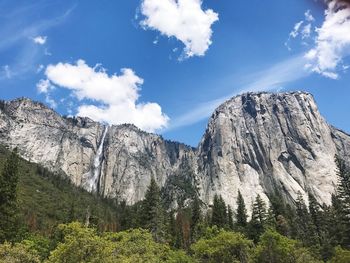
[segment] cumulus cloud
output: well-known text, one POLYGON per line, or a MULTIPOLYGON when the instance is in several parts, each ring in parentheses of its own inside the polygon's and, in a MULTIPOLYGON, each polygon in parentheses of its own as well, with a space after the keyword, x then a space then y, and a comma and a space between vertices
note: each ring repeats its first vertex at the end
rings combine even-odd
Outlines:
POLYGON ((41 45, 44 45, 45 44, 47 40, 47 36, 38 36, 34 38, 33 39, 34 43, 41 45))
POLYGON ((308 65, 312 72, 316 72, 330 78, 335 79, 339 78, 337 71, 341 67, 343 58, 350 54, 350 4, 342 1, 333 1, 328 2, 328 8, 325 12, 325 20, 320 28, 316 28, 316 34, 315 47, 308 51, 305 57, 309 60, 308 65))
POLYGON ((184 51, 186 57, 199 56, 203 56, 211 44, 212 31, 211 27, 214 22, 218 20, 218 14, 211 9, 203 10, 201 6, 203 1, 199 0, 143 0, 141 6, 141 12, 145 18, 141 22, 141 26, 145 29, 157 30, 162 34, 168 37, 174 37, 181 41, 185 46, 184 51))
POLYGON ((139 77, 130 69, 122 69, 120 75, 108 75, 105 69, 100 65, 91 67, 82 60, 78 60, 75 64, 65 63, 59 63, 55 65, 49 65, 46 69, 45 73, 47 80, 41 80, 38 84, 41 89, 45 90, 46 86, 52 83, 59 87, 70 90, 75 97, 79 100, 88 100, 95 103, 84 104, 77 107, 77 115, 89 117, 97 121, 106 122, 110 124, 115 124, 132 123, 142 129, 153 133, 155 130, 164 128, 167 126, 169 119, 162 111, 161 107, 156 103, 138 103, 140 88, 144 81, 139 77), (96 106, 97 102, 101 106, 96 106))

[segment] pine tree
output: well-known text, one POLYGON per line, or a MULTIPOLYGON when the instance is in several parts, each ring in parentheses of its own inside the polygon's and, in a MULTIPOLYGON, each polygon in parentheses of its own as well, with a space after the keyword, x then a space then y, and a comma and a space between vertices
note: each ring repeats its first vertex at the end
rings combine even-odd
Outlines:
POLYGON ((228 204, 227 213, 228 218, 227 220, 227 224, 229 229, 232 230, 234 229, 233 217, 233 213, 231 208, 228 204))
POLYGON ((194 242, 196 238, 198 230, 198 226, 199 224, 202 220, 202 215, 200 205, 200 201, 198 197, 197 197, 193 200, 191 208, 191 241, 194 242))
POLYGON ((149 185, 145 195, 145 198, 142 203, 143 226, 150 230, 152 234, 156 241, 164 241, 165 236, 165 232, 164 230, 165 226, 164 221, 164 211, 161 200, 160 195, 160 190, 153 176, 149 185))
POLYGON ((281 215, 284 217, 286 217, 287 211, 286 205, 284 199, 282 195, 279 191, 275 191, 277 192, 273 195, 269 196, 271 207, 276 218, 276 220, 278 216, 281 215))
POLYGON ((6 240, 10 241, 16 238, 18 229, 18 212, 17 195, 18 173, 18 161, 17 150, 15 149, 10 155, 7 159, 4 167, 2 172, 0 176, 0 244, 6 240))
POLYGON ((266 224, 267 214, 266 209, 266 205, 265 203, 260 196, 261 195, 257 195, 257 196, 254 203, 253 204, 251 221, 249 223, 249 227, 248 234, 252 240, 253 239, 256 243, 257 242, 261 234, 264 232, 266 224))
POLYGON ((225 228, 227 225, 227 214, 226 205, 222 197, 217 195, 214 196, 212 212, 211 224, 214 225, 215 225, 220 228, 225 228))
POLYGON ((265 222, 267 217, 266 206, 265 202, 262 199, 259 194, 258 194, 255 201, 253 205, 253 210, 252 219, 257 220, 262 226, 265 222))
POLYGON ((318 244, 318 240, 316 232, 316 228, 312 221, 311 217, 309 213, 301 192, 298 192, 298 195, 296 201, 296 219, 295 223, 296 223, 297 238, 302 241, 302 243, 306 246, 310 246, 318 244))
POLYGON ((236 218, 236 226, 239 228, 243 228, 247 226, 247 213, 244 200, 242 195, 240 191, 238 191, 237 203, 236 218))
POLYGON ((350 248, 350 170, 346 165, 345 161, 336 156, 335 160, 337 167, 337 174, 338 178, 337 193, 338 204, 337 211, 337 215, 344 231, 342 240, 341 244, 345 247, 350 248))
POLYGON ((324 233, 322 232, 324 232, 322 228, 322 213, 319 205, 315 197, 310 193, 308 194, 309 200, 309 211, 312 223, 314 226, 316 230, 316 237, 317 235, 318 243, 321 244, 322 243, 321 240, 324 233))

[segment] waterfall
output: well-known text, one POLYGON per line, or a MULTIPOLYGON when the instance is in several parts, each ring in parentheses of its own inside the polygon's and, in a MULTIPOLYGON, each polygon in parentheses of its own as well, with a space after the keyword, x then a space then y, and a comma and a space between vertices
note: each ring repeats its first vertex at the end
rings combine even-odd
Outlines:
POLYGON ((104 130, 102 137, 95 156, 93 161, 92 172, 91 170, 86 174, 83 176, 87 178, 84 184, 85 185, 85 189, 91 192, 96 192, 101 171, 101 166, 103 154, 103 150, 105 138, 108 131, 108 125, 107 125, 104 130))

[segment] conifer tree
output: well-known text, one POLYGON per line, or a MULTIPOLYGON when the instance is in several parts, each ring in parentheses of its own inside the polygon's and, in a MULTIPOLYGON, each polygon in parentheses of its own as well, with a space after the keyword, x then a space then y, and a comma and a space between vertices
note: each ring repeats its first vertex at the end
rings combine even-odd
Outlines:
POLYGON ((258 194, 253 205, 252 219, 257 220, 262 226, 265 222, 267 217, 266 206, 265 202, 262 199, 259 194, 258 194))
POLYGON ((249 223, 249 228, 248 233, 250 237, 251 238, 256 242, 257 242, 260 236, 264 231, 267 217, 266 205, 265 203, 260 196, 261 195, 257 195, 257 196, 254 203, 253 203, 251 220, 249 223))
POLYGON ((247 213, 244 200, 242 195, 240 191, 238 191, 237 203, 236 218, 236 223, 237 227, 242 228, 246 227, 247 223, 247 213))
POLYGON ((192 203, 191 210, 191 228, 193 228, 201 221, 202 217, 201 213, 200 202, 197 196, 193 201, 192 203))
POLYGON ((315 197, 310 193, 308 194, 309 200, 309 211, 312 223, 315 228, 316 232, 317 240, 318 238, 318 243, 321 244, 321 240, 324 233, 323 234, 324 230, 322 228, 322 213, 319 205, 315 197))
POLYGON ((10 155, 7 159, 3 169, 0 176, 0 243, 6 240, 10 241, 16 238, 18 229, 18 212, 17 195, 18 173, 18 161, 17 150, 15 149, 10 155))
POLYGON ((227 214, 226 205, 222 197, 215 194, 213 202, 212 215, 211 224, 214 225, 215 225, 220 228, 225 228, 227 225, 227 214))
POLYGON ((345 161, 336 156, 335 160, 337 167, 337 172, 338 180, 337 191, 336 191, 338 202, 337 213, 338 219, 342 225, 343 231, 343 236, 341 245, 345 247, 350 248, 350 169, 346 165, 345 161))
POLYGON ((160 190, 153 176, 149 185, 145 195, 145 198, 142 203, 143 226, 150 230, 152 234, 156 241, 164 241, 165 236, 164 227, 165 229, 164 218, 164 211, 161 200, 160 195, 160 190))
POLYGON ((227 220, 227 224, 229 229, 232 230, 234 229, 233 217, 233 213, 231 208, 228 204, 227 213, 228 218, 227 220))
POLYGON ((298 194, 296 201, 296 224, 297 238, 302 241, 303 245, 309 246, 314 245, 318 243, 318 240, 316 232, 316 228, 314 224, 313 223, 302 195, 299 191, 298 194))
POLYGON ((191 208, 191 238, 192 242, 194 241, 198 231, 198 226, 202 220, 202 216, 200 204, 200 201, 198 197, 197 197, 193 200, 191 208))

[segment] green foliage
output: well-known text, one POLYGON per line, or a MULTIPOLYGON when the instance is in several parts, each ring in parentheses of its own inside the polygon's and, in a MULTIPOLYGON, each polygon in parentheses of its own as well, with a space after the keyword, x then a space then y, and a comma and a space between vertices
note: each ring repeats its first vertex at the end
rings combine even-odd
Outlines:
POLYGON ((6 160, 5 164, 0 175, 0 243, 4 242, 5 240, 10 241, 17 237, 18 223, 18 210, 17 195, 18 173, 18 160, 17 151, 15 150, 10 154, 6 160))
POLYGON ((238 229, 243 228, 247 226, 247 213, 244 200, 242 195, 240 191, 238 191, 237 203, 236 218, 236 227, 237 225, 238 229))
POLYGON ((128 262, 132 263, 143 262, 147 262, 151 263, 156 262, 185 262, 192 262, 191 258, 181 251, 171 250, 169 246, 167 245, 155 242, 150 232, 142 229, 134 229, 126 231, 117 233, 108 233, 104 235, 105 239, 115 244, 115 249, 113 253, 115 262, 128 262))
POLYGON ((339 243, 345 247, 350 248, 350 169, 346 166, 345 161, 336 156, 335 161, 337 165, 338 184, 337 189, 337 198, 338 200, 337 215, 340 226, 339 227, 343 229, 342 236, 342 241, 339 243))
POLYGON ((228 215, 227 223, 228 229, 229 229, 233 230, 234 228, 233 218, 233 214, 232 210, 230 206, 228 206, 227 211, 227 217, 228 215))
POLYGON ((154 238, 158 241, 165 241, 165 221, 164 217, 165 213, 160 196, 160 190, 153 176, 149 185, 145 195, 145 198, 142 203, 142 210, 143 226, 151 231, 154 238))
MULTIPOLYGON (((70 222, 73 220, 84 222, 86 215, 86 210, 87 204, 89 204, 92 218, 94 218, 99 229, 108 230, 117 230, 118 223, 116 214, 118 208, 113 200, 106 200, 74 186, 66 179, 61 176, 50 172, 46 169, 36 164, 31 163, 19 158, 17 166, 18 172, 17 210, 15 218, 10 222, 18 220, 21 226, 16 226, 17 237, 22 234, 17 232, 25 228, 31 232, 39 232, 48 236, 57 224, 70 222)), ((0 169, 4 174, 6 161, 11 155, 5 148, 0 146, 0 169)), ((0 227, 0 229, 7 229, 12 232, 11 227, 16 225, 15 223, 8 226, 0 227)), ((0 225, 9 221, 0 219, 0 225)), ((10 234, 13 238, 16 234, 10 234)))
POLYGON ((196 241, 200 231, 200 225, 203 220, 202 215, 200 204, 200 201, 197 196, 192 202, 191 207, 191 226, 190 224, 191 230, 191 240, 192 242, 196 241))
POLYGON ((330 260, 330 263, 349 263, 350 261, 350 251, 348 250, 343 249, 339 246, 335 248, 335 253, 334 257, 330 260))
POLYGON ((261 234, 264 232, 266 224, 267 216, 266 205, 265 203, 260 196, 258 194, 253 205, 251 220, 249 223, 248 228, 248 236, 256 242, 257 242, 261 234))
POLYGON ((38 253, 29 246, 26 244, 20 243, 12 244, 5 242, 6 243, 0 245, 0 263, 41 263, 38 253))
POLYGON ((220 228, 224 228, 227 227, 227 218, 228 220, 226 204, 221 196, 215 195, 214 197, 212 211, 211 225, 213 226, 215 225, 220 228))
POLYGON ((250 262, 294 263, 319 262, 318 257, 328 262, 350 262, 349 241, 350 237, 349 190, 349 170, 343 161, 337 159, 339 183, 336 194, 332 196, 332 206, 318 204, 315 197, 309 194, 309 206, 307 207, 300 193, 297 198, 295 208, 285 203, 280 193, 269 197, 271 203, 267 211, 267 206, 259 195, 253 203, 251 220, 247 223, 247 213, 242 195, 238 192, 236 214, 226 204, 221 196, 215 195, 212 208, 208 213, 202 215, 201 204, 193 189, 191 197, 183 195, 177 209, 166 212, 161 192, 166 190, 160 189, 153 177, 147 190, 144 200, 131 206, 127 205, 125 201, 106 200, 75 187, 62 177, 34 164, 28 163, 0 146, 0 238, 18 243, 3 243, 0 247, 0 262, 48 262, 100 262, 104 263, 117 262, 250 262), (90 228, 82 225, 88 217, 90 228), (247 239, 242 233, 247 234, 251 240, 247 239), (192 199, 191 203, 183 202, 192 199))
POLYGON ((224 263, 239 262, 249 262, 249 255, 252 248, 253 244, 250 240, 246 239, 242 234, 223 230, 220 230, 217 234, 211 237, 203 238, 196 243, 191 246, 191 250, 192 250, 195 258, 201 262, 215 263, 220 262, 224 263))
POLYGON ((261 263, 270 263, 274 262, 279 263, 292 263, 296 262, 301 263, 305 263, 320 262, 312 256, 310 252, 303 248, 300 248, 297 241, 288 238, 272 230, 267 230, 261 237, 254 254, 254 262, 261 263))
POLYGON ((296 202, 296 217, 297 233, 296 237, 306 246, 311 246, 317 244, 318 244, 318 239, 316 231, 316 227, 313 223, 311 216, 308 210, 301 193, 299 191, 298 196, 296 202))
POLYGON ((36 234, 32 234, 25 238, 27 239, 24 240, 20 242, 33 251, 36 251, 37 254, 40 258, 42 260, 46 259, 49 256, 51 248, 51 243, 52 243, 50 239, 40 235, 36 234))
POLYGON ((47 262, 50 263, 59 263, 64 262, 68 263, 85 262, 101 262, 102 258, 104 260, 102 262, 113 262, 113 253, 115 246, 113 243, 97 235, 95 230, 90 228, 83 227, 81 224, 82 223, 74 222, 67 225, 59 225, 58 229, 62 232, 63 238, 62 242, 60 242, 55 250, 51 252, 50 256, 47 262))

